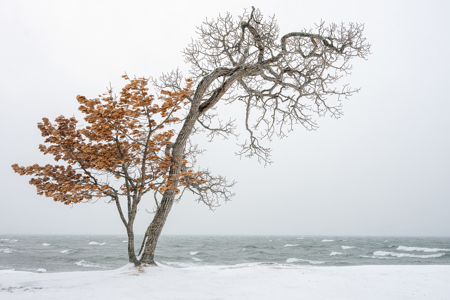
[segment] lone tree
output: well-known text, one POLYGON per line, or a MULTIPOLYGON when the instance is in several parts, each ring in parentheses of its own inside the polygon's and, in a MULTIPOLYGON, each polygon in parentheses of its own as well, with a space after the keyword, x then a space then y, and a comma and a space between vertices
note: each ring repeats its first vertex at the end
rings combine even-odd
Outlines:
POLYGON ((129 259, 136 265, 145 264, 154 265, 154 254, 158 239, 172 206, 176 200, 181 188, 188 189, 198 196, 198 200, 212 207, 217 205, 219 200, 229 200, 233 195, 228 189, 234 185, 221 176, 213 176, 207 171, 192 171, 198 151, 189 141, 195 132, 206 131, 211 139, 218 135, 227 136, 235 133, 236 126, 232 120, 224 122, 219 117, 217 106, 218 102, 235 105, 240 101, 243 105, 241 112, 245 120, 245 129, 248 133, 246 141, 240 145, 238 155, 251 157, 255 155, 260 162, 270 163, 270 149, 261 143, 265 140, 271 140, 274 136, 283 137, 299 123, 308 130, 314 130, 318 127, 313 117, 329 115, 335 118, 342 117, 341 100, 358 92, 347 85, 337 86, 338 80, 351 72, 350 58, 358 57, 366 59, 370 52, 370 46, 362 35, 365 27, 361 24, 317 24, 314 29, 288 33, 281 36, 274 17, 265 20, 258 9, 252 8, 236 20, 229 14, 205 22, 198 29, 199 38, 191 43, 184 51, 185 60, 192 65, 186 86, 180 72, 176 70, 151 81, 155 88, 161 90, 160 105, 155 104, 154 98, 148 95, 146 79, 134 79, 122 90, 120 99, 116 99, 110 90, 103 98, 91 100, 78 96, 81 111, 87 115, 85 119, 90 125, 76 130, 76 119, 59 117, 55 128, 47 119, 38 125, 51 147, 40 146, 41 151, 55 155, 55 160, 62 159, 70 166, 12 166, 17 173, 36 176, 29 183, 36 185, 39 193, 66 203, 75 203, 95 197, 107 197, 116 204, 121 218, 127 230, 129 259), (153 192, 156 203, 153 219, 146 230, 139 256, 135 256, 133 225, 139 203, 146 192, 153 192), (126 197, 128 214, 126 219, 120 205, 119 197, 126 197), (187 104, 184 116, 174 117, 183 104, 187 104), (109 176, 124 180, 117 189, 109 176), (173 124, 170 130, 163 130, 173 124), (191 85, 195 87, 191 93, 191 85))

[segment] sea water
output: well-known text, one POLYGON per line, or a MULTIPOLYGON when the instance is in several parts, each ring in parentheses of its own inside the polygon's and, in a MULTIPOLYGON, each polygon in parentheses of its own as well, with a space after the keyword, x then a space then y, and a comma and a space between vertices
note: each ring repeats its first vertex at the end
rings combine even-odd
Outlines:
MULTIPOLYGON (((185 267, 211 265, 234 265, 250 263, 273 263, 289 265, 318 266, 395 265, 422 265, 427 264, 450 265, 450 237, 421 238, 417 237, 333 237, 303 236, 183 236, 167 235, 160 238, 155 255, 156 262, 174 267, 185 267)), ((11 269, 36 272, 51 272, 105 270, 118 268, 128 263, 126 236, 114 235, 36 235, 32 236, 20 235, 2 235, 0 239, 0 269, 11 269)), ((137 241, 135 248, 139 249, 140 245, 137 241)))

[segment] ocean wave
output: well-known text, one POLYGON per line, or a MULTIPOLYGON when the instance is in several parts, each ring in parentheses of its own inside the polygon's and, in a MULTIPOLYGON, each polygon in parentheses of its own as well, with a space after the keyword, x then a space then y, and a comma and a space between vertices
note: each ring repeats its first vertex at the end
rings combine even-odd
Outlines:
POLYGON ((308 262, 310 264, 323 264, 327 262, 322 261, 315 261, 302 259, 294 258, 288 258, 286 261, 286 263, 303 262, 308 262))
POLYGON ((283 247, 294 247, 299 246, 299 244, 287 244, 283 247))
POLYGON ((196 257, 192 257, 192 260, 199 262, 202 261, 202 260, 196 257))
POLYGON ((340 247, 344 250, 355 248, 354 246, 342 246, 340 247))
POLYGON ((373 256, 361 255, 358 257, 365 258, 380 259, 387 259, 391 260, 396 258, 393 257, 389 257, 379 256, 373 256))
POLYGON ((332 252, 331 251, 330 256, 342 255, 344 253, 340 252, 332 252))
POLYGON ((42 268, 40 268, 35 271, 38 273, 43 273, 47 272, 47 270, 42 268))
POLYGON ((12 250, 14 249, 8 248, 2 248, 4 249, 0 249, 0 253, 10 254, 16 251, 12 250))
POLYGON ((191 251, 188 253, 192 256, 193 256, 199 253, 200 252, 191 251))
POLYGON ((320 242, 332 242, 335 240, 328 239, 324 239, 320 242))
POLYGON ((399 246, 397 249, 397 250, 402 251, 410 251, 427 252, 446 252, 450 251, 450 249, 431 248, 419 247, 415 247, 399 246))
POLYGON ((72 252, 71 251, 70 249, 68 249, 60 251, 60 253, 64 254, 68 254, 72 252))
POLYGON ((42 243, 42 246, 47 247, 45 246, 50 246, 50 244, 46 243, 42 243))
POLYGON ((75 265, 82 267, 97 268, 105 268, 97 264, 95 264, 91 262, 83 260, 80 261, 75 263, 75 265))
POLYGON ((389 256, 403 258, 401 257, 414 258, 437 258, 441 257, 445 255, 445 253, 436 254, 426 255, 419 255, 404 253, 389 252, 383 251, 375 251, 373 254, 376 256, 383 256, 381 257, 389 256))
POLYGON ((15 243, 19 241, 18 239, 0 239, 0 242, 4 242, 15 243))
POLYGON ((106 243, 105 242, 101 243, 93 241, 91 241, 91 242, 87 244, 92 245, 105 245, 106 243))

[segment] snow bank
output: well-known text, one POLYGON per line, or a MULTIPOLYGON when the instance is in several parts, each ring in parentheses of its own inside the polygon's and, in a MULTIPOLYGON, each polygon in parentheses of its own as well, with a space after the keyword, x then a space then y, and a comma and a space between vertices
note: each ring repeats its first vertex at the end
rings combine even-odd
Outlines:
POLYGON ((166 266, 145 268, 139 270, 130 265, 111 271, 100 271, 57 273, 35 273, 6 270, 0 271, 0 299, 62 299, 66 300, 79 299, 165 299, 240 299, 244 300, 261 299, 385 299, 447 299, 450 294, 450 266, 427 265, 423 266, 368 266, 346 267, 324 267, 292 266, 273 264, 248 264, 232 266, 209 266, 185 268, 174 268, 166 266))

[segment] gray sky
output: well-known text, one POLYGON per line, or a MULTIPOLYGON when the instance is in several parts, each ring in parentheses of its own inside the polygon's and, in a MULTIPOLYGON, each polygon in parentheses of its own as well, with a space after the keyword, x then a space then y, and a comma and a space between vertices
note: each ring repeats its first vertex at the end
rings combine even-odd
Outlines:
MULTIPOLYGON (((94 97, 103 92, 110 82, 119 89, 122 83, 120 76, 126 71, 130 76, 158 76, 177 67, 187 70, 180 52, 195 35, 195 27, 205 20, 229 11, 236 16, 254 4, 267 16, 275 14, 282 34, 311 27, 322 19, 327 22, 357 22, 366 24, 365 34, 373 49, 368 61, 355 61, 353 75, 342 80, 362 90, 343 104, 345 116, 339 120, 324 118, 318 120, 320 127, 316 132, 308 132, 299 127, 285 139, 272 141, 274 164, 265 168, 255 160, 241 159, 233 155, 237 149, 234 139, 202 144, 208 152, 200 158, 200 165, 237 181, 236 197, 213 212, 187 196, 173 208, 162 234, 263 234, 328 235, 414 235, 425 236, 450 235, 450 103, 447 89, 449 85, 449 2, 443 1, 267 1, 228 0, 220 2, 192 1, 5 1, 0 2, 0 87, 2 141, 0 160, 0 234, 87 234, 126 233, 114 205, 107 205, 101 200, 94 204, 80 204, 70 207, 36 195, 35 188, 27 183, 29 178, 12 173, 11 164, 27 165, 52 162, 36 149, 43 139, 35 125, 44 117, 53 119, 61 114, 68 116, 77 115, 76 94, 94 97)), ((151 218, 142 207, 136 233, 141 233, 151 218)))

